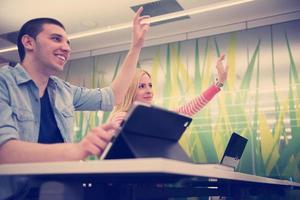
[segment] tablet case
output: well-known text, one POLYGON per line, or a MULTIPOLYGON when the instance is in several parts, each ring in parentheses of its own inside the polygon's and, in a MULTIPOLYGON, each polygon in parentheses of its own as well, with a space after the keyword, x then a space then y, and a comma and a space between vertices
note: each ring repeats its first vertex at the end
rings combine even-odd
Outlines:
POLYGON ((116 159, 137 158, 156 157, 160 157, 190 162, 192 161, 178 143, 181 136, 192 120, 190 117, 155 106, 150 106, 138 103, 135 103, 125 120, 116 136, 104 151, 103 154, 103 159, 116 159))

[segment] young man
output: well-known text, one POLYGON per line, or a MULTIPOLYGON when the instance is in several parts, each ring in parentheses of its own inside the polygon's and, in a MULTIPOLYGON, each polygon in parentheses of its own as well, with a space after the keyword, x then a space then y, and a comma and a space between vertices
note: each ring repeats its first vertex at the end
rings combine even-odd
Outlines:
POLYGON ((55 19, 47 18, 39 18, 31 20, 24 24, 20 30, 18 38, 18 48, 20 59, 20 64, 13 68, 8 66, 0 69, 0 163, 4 163, 81 160, 90 155, 100 155, 113 135, 117 125, 108 123, 93 129, 78 143, 70 143, 73 126, 74 110, 111 110, 115 104, 122 102, 135 70, 140 52, 143 45, 145 35, 149 28, 149 23, 143 21, 150 16, 140 16, 143 8, 139 8, 133 20, 133 34, 131 47, 118 75, 109 87, 101 89, 88 89, 74 86, 54 76, 57 72, 62 71, 65 64, 69 58, 71 50, 68 38, 63 25, 55 19))

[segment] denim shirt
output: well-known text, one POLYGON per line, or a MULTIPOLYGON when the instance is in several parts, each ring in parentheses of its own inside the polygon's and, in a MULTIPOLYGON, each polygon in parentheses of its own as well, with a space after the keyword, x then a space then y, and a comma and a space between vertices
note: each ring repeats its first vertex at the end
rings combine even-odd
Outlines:
MULTIPOLYGON (((18 139, 23 141, 34 142, 38 142, 38 137, 40 122, 40 101, 38 88, 29 75, 22 66, 19 64, 14 67, 5 66, 0 69, 0 146, 7 141, 11 139, 18 139)), ((51 76, 48 83, 47 87, 51 104, 58 127, 65 142, 71 142, 71 137, 73 130, 74 111, 90 111, 101 110, 108 111, 112 109, 114 104, 114 97, 112 89, 108 87, 101 89, 88 89, 72 85, 62 80, 57 77, 51 76)))

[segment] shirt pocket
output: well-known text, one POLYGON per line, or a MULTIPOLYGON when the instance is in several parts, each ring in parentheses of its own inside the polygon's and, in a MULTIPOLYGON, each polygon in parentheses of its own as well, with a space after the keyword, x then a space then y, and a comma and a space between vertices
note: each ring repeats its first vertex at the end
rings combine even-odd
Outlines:
POLYGON ((22 108, 16 107, 12 107, 13 117, 16 124, 17 129, 21 140, 25 141, 34 142, 36 139, 35 135, 37 135, 35 128, 35 119, 33 114, 32 111, 22 108))
POLYGON ((73 118, 74 116, 74 107, 72 106, 67 106, 69 107, 65 107, 64 110, 63 108, 61 112, 63 116, 63 117, 67 118, 71 118, 69 117, 73 118))
POLYGON ((61 110, 62 128, 64 129, 61 132, 62 136, 67 139, 67 142, 70 142, 72 137, 73 137, 74 118, 74 107, 72 106, 67 106, 61 110))

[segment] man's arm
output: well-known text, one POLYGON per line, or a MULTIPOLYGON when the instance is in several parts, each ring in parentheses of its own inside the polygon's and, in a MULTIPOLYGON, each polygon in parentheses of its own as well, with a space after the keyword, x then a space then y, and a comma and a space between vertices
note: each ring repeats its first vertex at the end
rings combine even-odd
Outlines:
POLYGON ((0 164, 9 163, 41 162, 60 161, 64 161, 81 160, 85 158, 90 155, 95 155, 99 156, 103 151, 108 143, 111 139, 118 125, 112 123, 108 123, 93 129, 83 138, 81 142, 74 144, 76 143, 42 144, 21 141, 16 139, 12 139, 4 143, 0 148, 0 164))
POLYGON ((76 152, 76 144, 67 144, 63 143, 59 144, 41 144, 21 141, 21 140, 12 139, 3 144, 0 148, 0 164, 7 163, 22 163, 31 162, 60 161, 79 160, 85 157, 79 153, 81 152, 76 152))
POLYGON ((142 6, 137 12, 134 18, 133 23, 133 33, 131 46, 127 55, 120 69, 120 71, 114 80, 111 86, 114 92, 115 98, 115 103, 118 104, 122 102, 124 98, 130 83, 133 78, 140 53, 142 47, 144 42, 145 35, 149 28, 149 22, 146 22, 149 17, 150 16, 140 16, 140 15, 143 10, 142 6))

